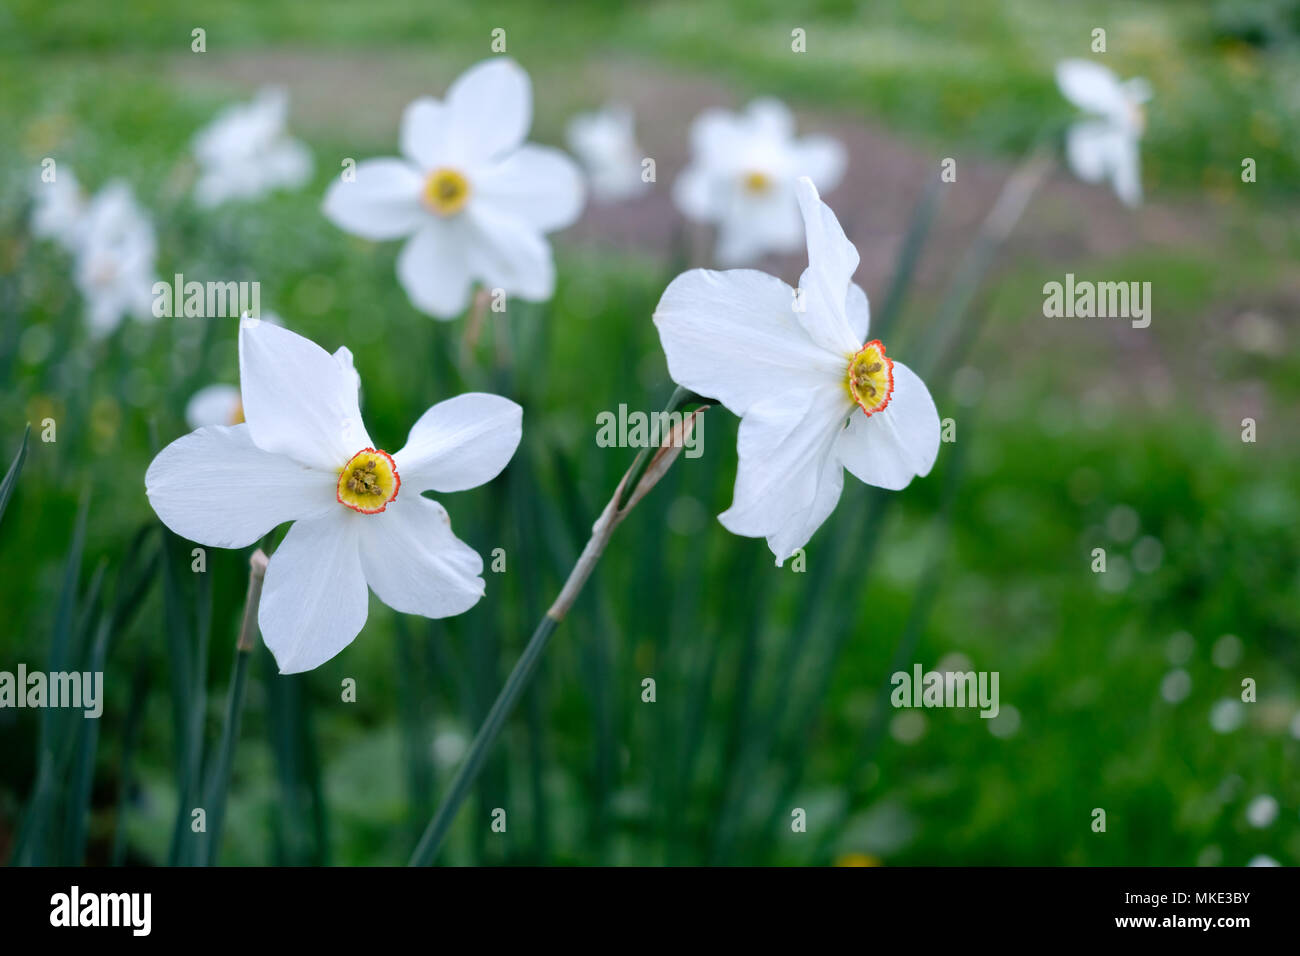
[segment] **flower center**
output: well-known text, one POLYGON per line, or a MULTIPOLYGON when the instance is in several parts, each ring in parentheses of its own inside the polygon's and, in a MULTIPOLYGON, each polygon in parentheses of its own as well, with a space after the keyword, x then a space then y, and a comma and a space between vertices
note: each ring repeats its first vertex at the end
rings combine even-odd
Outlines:
POLYGON ((894 384, 892 360, 886 357, 884 345, 877 339, 868 342, 850 359, 847 372, 846 385, 851 398, 869 416, 886 408, 891 400, 894 384))
POLYGON ((236 399, 231 409, 228 424, 232 426, 245 423, 246 421, 244 410, 241 399, 236 399))
POLYGON ((388 503, 397 497, 401 482, 394 460, 388 453, 372 448, 365 448, 354 455, 340 470, 337 485, 337 500, 345 506, 363 514, 374 514, 384 511, 388 503))
POLYGON ((755 170, 747 173, 742 177, 742 185, 746 192, 755 195, 761 195, 769 192, 772 186, 772 179, 763 172, 755 170))
POLYGON ((436 170, 429 176, 424 189, 423 198, 427 207, 437 214, 444 217, 452 216, 460 212, 468 202, 470 191, 469 183, 463 175, 453 169, 441 168, 436 170))

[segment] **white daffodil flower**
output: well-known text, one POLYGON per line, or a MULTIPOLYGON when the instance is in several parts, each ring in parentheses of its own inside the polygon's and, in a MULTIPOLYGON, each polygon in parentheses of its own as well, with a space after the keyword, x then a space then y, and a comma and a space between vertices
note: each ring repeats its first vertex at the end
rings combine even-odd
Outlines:
POLYGON ((616 202, 632 199, 647 192, 651 185, 642 178, 643 154, 635 138, 633 112, 625 107, 608 106, 598 111, 576 115, 567 126, 567 143, 586 171, 593 198, 603 202, 616 202))
POLYGON ((1073 59, 1060 62, 1056 69, 1057 84, 1065 98, 1090 115, 1072 126, 1067 134, 1066 153, 1069 166, 1079 178, 1090 183, 1109 182, 1125 205, 1136 206, 1141 202, 1140 164, 1138 143, 1145 129, 1145 113, 1143 106, 1151 97, 1151 89, 1146 80, 1138 78, 1122 81, 1110 70, 1093 61, 1073 59))
POLYGON ((298 189, 310 180, 313 165, 311 153, 303 143, 289 136, 286 129, 289 95, 282 89, 269 87, 260 90, 251 102, 230 107, 219 114, 212 122, 197 133, 193 142, 193 151, 200 167, 200 176, 195 187, 195 199, 199 205, 210 208, 229 201, 257 199, 278 188, 298 189))
POLYGON ((794 253, 800 248, 804 236, 796 193, 796 179, 808 176, 820 190, 829 191, 841 181, 847 158, 842 144, 827 136, 794 137, 794 119, 787 107, 775 99, 760 99, 751 103, 742 115, 712 108, 695 119, 691 133, 692 159, 674 183, 673 197, 680 211, 689 219, 718 225, 716 260, 724 266, 751 263, 767 253, 794 253))
POLYGON ((92 335, 99 337, 112 332, 128 314, 147 322, 154 321, 152 309, 155 272, 156 241, 152 225, 137 204, 129 185, 119 181, 107 185, 92 199, 82 220, 75 243, 76 254, 75 281, 86 303, 88 320, 92 335))
POLYGON ((395 610, 435 618, 461 614, 484 595, 481 556, 453 534, 446 510, 422 492, 450 493, 475 487, 495 477, 508 463, 520 441, 522 410, 516 403, 492 394, 466 393, 433 406, 418 419, 402 449, 391 455, 373 444, 359 414, 358 381, 346 348, 332 356, 310 340, 268 323, 244 319, 239 342, 243 424, 205 426, 171 443, 152 461, 145 478, 147 495, 159 518, 178 535, 211 547, 246 548, 283 522, 294 522, 270 559, 259 610, 260 629, 283 674, 319 667, 353 641, 368 619, 368 588, 395 610))
POLYGON ((31 219, 32 234, 39 238, 53 240, 69 251, 75 251, 79 237, 86 208, 86 200, 78 181, 72 170, 65 166, 56 169, 54 179, 47 181, 40 171, 34 178, 31 194, 34 202, 31 219))
POLYGON ((551 249, 543 234, 571 225, 581 211, 585 192, 577 164, 559 150, 523 142, 532 121, 532 95, 528 74, 512 60, 497 57, 470 68, 451 85, 444 101, 421 97, 405 109, 401 125, 401 158, 370 159, 357 164, 352 182, 346 177, 332 184, 324 200, 324 214, 343 230, 375 241, 409 237, 397 259, 397 275, 414 306, 442 320, 452 318, 466 309, 474 281, 530 301, 544 301, 553 294, 555 273, 551 249))
POLYGON ((766 538, 779 564, 806 543, 834 509, 842 491, 844 468, 865 483, 896 491, 932 469, 940 444, 940 421, 928 388, 909 367, 886 356, 883 342, 868 339, 869 309, 865 292, 851 280, 860 257, 810 180, 802 177, 796 187, 805 226, 809 261, 796 292, 778 278, 756 270, 713 271, 696 269, 678 276, 666 289, 654 315, 672 379, 701 395, 712 397, 741 417, 738 439, 739 464, 732 506, 718 518, 733 534, 766 538))

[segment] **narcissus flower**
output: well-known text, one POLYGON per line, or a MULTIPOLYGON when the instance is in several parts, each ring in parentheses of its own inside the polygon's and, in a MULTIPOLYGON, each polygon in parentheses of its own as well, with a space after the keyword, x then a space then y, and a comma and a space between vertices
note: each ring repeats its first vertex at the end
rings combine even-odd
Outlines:
POLYGON ((595 112, 580 114, 572 118, 567 127, 567 140, 570 148, 585 169, 594 199, 612 202, 627 200, 643 194, 651 187, 642 176, 643 154, 635 139, 633 114, 629 108, 609 106, 595 112))
POLYGON ((86 303, 87 315, 92 335, 103 336, 115 329, 128 314, 147 322, 154 319, 152 310, 155 269, 156 241, 152 225, 137 205, 130 187, 122 182, 113 182, 101 189, 90 203, 79 227, 75 246, 76 252, 75 281, 86 303))
POLYGON ((239 338, 243 424, 206 426, 169 444, 152 462, 145 477, 147 496, 162 521, 178 535, 211 547, 248 547, 283 522, 294 522, 270 559, 259 611, 260 629, 283 674, 310 670, 336 655, 356 637, 368 617, 368 589, 396 611, 438 618, 459 614, 476 604, 484 592, 481 555, 453 535, 446 510, 422 492, 448 493, 475 487, 495 477, 510 460, 520 440, 522 409, 507 399, 484 393, 467 393, 432 406, 414 425, 403 448, 391 455, 374 444, 360 420, 357 378, 347 349, 331 355, 309 340, 263 321, 244 320, 239 338))
POLYGON ((767 253, 791 253, 799 250, 803 236, 794 184, 799 177, 809 177, 820 190, 829 191, 840 182, 846 163, 845 148, 837 141, 827 136, 794 137, 794 119, 785 105, 773 99, 759 99, 750 104, 742 115, 712 108, 696 118, 691 131, 692 159, 674 184, 674 199, 681 212, 690 219, 718 225, 716 257, 722 266, 751 263, 767 253))
POLYGON ((865 292, 850 279, 860 260, 830 208, 821 201, 811 180, 802 177, 796 187, 806 232, 809 263, 796 292, 778 278, 753 270, 693 270, 677 277, 667 288, 654 315, 673 380, 699 394, 712 397, 741 417, 738 440, 739 465, 732 506, 718 518, 734 534, 766 538, 779 564, 805 544, 835 508, 842 490, 844 468, 867 484, 897 491, 932 469, 940 443, 940 421, 928 388, 909 367, 887 355, 884 343, 869 338, 869 308, 865 292))
POLYGON ((1056 79, 1063 96, 1090 116, 1074 124, 1067 133, 1066 152, 1069 165, 1078 177, 1089 183, 1109 182, 1125 205, 1135 206, 1141 202, 1140 165, 1138 143, 1145 129, 1145 112, 1143 106, 1151 97, 1150 85, 1140 77, 1122 82, 1111 70, 1092 61, 1073 59, 1060 62, 1056 69, 1056 79))
POLYGON ((195 136, 193 150, 202 172, 195 188, 195 198, 200 206, 211 207, 233 200, 257 199, 278 188, 299 188, 310 179, 313 165, 310 152, 304 144, 288 135, 286 128, 288 97, 283 89, 269 87, 260 90, 251 102, 230 107, 221 113, 195 136))
POLYGON ((573 223, 583 207, 583 181, 577 165, 561 151, 524 142, 532 120, 532 96, 528 74, 510 59, 498 58, 475 65, 452 84, 444 101, 424 97, 407 106, 401 123, 401 158, 377 158, 357 164, 354 178, 345 176, 331 185, 324 200, 324 214, 344 230, 374 241, 409 237, 396 262, 399 279, 415 307, 441 319, 453 318, 467 307, 473 282, 533 301, 547 300, 554 292, 554 264, 545 234, 573 223))

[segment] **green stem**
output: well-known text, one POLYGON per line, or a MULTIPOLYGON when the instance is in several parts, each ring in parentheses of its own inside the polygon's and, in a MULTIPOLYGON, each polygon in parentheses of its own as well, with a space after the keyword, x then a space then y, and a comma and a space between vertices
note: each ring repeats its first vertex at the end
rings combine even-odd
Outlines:
POLYGON ((249 662, 256 642, 258 609, 268 560, 264 552, 259 548, 251 557, 248 591, 240 635, 237 643, 230 691, 228 695, 223 729, 215 764, 210 775, 207 800, 208 810, 208 830, 201 862, 205 865, 215 865, 219 854, 227 798, 235 750, 238 742, 246 687, 249 662))
MULTIPOLYGON (((465 759, 409 861, 412 866, 430 865, 436 858, 456 814, 481 772, 489 751, 534 673, 539 660, 557 626, 565 617, 599 560, 614 530, 636 504, 664 474, 684 443, 686 431, 695 424, 692 416, 683 421, 681 434, 670 435, 659 449, 644 449, 638 456, 594 526, 592 534, 555 600, 539 623, 472 743, 465 759)), ((712 404, 712 400, 702 398, 689 391, 678 387, 666 410, 675 412, 690 403, 712 404)))
MULTIPOLYGON (((645 448, 638 453, 618 500, 617 506, 620 510, 626 508, 628 500, 638 485, 651 460, 653 449, 645 448)), ((668 414, 680 411, 687 405, 691 404, 716 405, 715 399, 706 398, 678 385, 663 411, 668 414)))
POLYGON ((468 754, 457 773, 438 809, 425 831, 410 861, 410 865, 428 865, 432 863, 458 810, 478 776, 494 742, 535 670, 539 659, 560 621, 547 614, 542 618, 475 738, 468 754))

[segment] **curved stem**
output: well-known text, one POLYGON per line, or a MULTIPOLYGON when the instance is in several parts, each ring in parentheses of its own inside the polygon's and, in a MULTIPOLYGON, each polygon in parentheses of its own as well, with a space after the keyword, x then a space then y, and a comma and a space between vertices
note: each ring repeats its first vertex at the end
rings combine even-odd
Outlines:
POLYGON ((540 658, 556 628, 565 617, 602 555, 613 532, 630 511, 659 480, 675 460, 697 418, 712 401, 678 387, 666 410, 675 412, 691 402, 704 403, 674 427, 659 448, 642 450, 593 527, 592 534, 553 603, 537 625, 528 643, 475 737, 465 758, 440 805, 421 838, 409 862, 413 866, 430 865, 436 858, 456 814, 480 773, 489 751, 534 673, 540 658))

